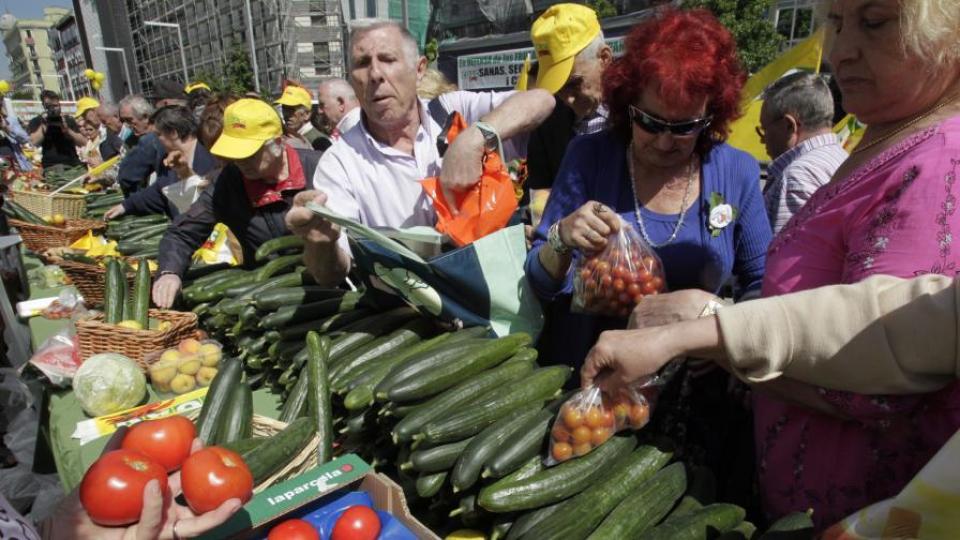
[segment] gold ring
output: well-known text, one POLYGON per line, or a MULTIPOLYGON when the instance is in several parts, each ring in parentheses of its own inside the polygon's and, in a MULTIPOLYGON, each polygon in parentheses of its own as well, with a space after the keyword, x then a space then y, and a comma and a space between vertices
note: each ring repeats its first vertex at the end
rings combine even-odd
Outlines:
POLYGON ((597 215, 599 215, 605 212, 605 209, 603 204, 598 202, 596 202, 593 208, 593 212, 597 215))

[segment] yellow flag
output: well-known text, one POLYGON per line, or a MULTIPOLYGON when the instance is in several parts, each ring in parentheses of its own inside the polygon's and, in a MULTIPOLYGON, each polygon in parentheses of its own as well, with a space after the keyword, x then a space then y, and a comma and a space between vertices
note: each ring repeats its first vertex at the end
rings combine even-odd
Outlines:
POLYGON ((733 146, 749 153, 762 162, 770 160, 756 130, 759 121, 762 104, 761 95, 766 88, 791 70, 803 69, 819 72, 823 49, 824 30, 820 29, 809 37, 784 53, 772 62, 750 77, 743 88, 741 99, 741 110, 744 115, 732 124, 728 143, 733 146))
POLYGON ((841 139, 841 144, 845 150, 849 153, 855 148, 862 138, 865 132, 866 126, 858 121, 852 114, 848 114, 841 121, 837 123, 833 130, 841 139))
POLYGON ((531 64, 529 52, 526 56, 522 69, 515 87, 515 90, 519 91, 523 91, 527 90, 528 82, 528 74, 531 64))

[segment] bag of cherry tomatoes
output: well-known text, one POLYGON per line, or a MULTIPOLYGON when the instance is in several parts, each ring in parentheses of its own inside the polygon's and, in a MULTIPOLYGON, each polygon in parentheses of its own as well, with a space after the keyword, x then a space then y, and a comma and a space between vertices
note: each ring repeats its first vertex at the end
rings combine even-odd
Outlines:
POLYGON ((672 361, 658 374, 642 379, 612 395, 608 395, 595 386, 583 389, 572 396, 561 406, 550 432, 549 454, 544 463, 550 467, 574 457, 583 456, 607 441, 616 433, 625 430, 639 430, 649 422, 651 411, 660 393, 661 388, 677 370, 678 363, 672 361))
POLYGON ((606 248, 599 253, 582 255, 578 260, 574 275, 574 290, 571 310, 575 312, 623 318, 627 318, 637 304, 646 296, 655 295, 665 291, 665 280, 661 261, 655 252, 640 236, 631 224, 621 219, 620 231, 611 235, 606 248))

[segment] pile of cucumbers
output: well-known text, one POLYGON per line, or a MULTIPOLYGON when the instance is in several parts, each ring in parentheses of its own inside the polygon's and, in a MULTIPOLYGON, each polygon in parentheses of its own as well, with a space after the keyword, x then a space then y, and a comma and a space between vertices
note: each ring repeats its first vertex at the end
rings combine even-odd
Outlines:
POLYGON ((126 263, 110 256, 106 262, 106 272, 104 288, 104 321, 109 324, 119 324, 125 321, 135 321, 140 329, 149 329, 148 311, 151 297, 151 278, 148 261, 145 257, 139 257, 136 272, 131 271, 126 263), (128 283, 127 274, 133 274, 133 281, 132 286, 128 283))
MULTIPOLYGON (((102 219, 104 215, 109 209, 123 201, 124 197, 120 191, 115 190, 107 191, 89 193, 85 195, 85 199, 86 217, 90 219, 102 219)), ((135 216, 129 216, 131 219, 135 216)))
POLYGON ((8 196, 4 197, 2 208, 3 213, 9 218, 36 225, 48 225, 43 219, 21 205, 8 196))
POLYGON ((116 240, 118 243, 117 250, 125 256, 141 256, 156 259, 159 251, 159 244, 170 223, 166 215, 159 214, 142 216, 125 216, 119 219, 108 222, 106 236, 110 240, 116 240))

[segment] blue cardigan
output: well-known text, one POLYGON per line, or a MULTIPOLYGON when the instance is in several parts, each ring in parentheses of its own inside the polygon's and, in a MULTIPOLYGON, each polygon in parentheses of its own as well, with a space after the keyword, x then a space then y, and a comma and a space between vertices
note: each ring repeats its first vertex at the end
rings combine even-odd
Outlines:
MULTIPOLYGON (((716 293, 731 276, 735 275, 742 292, 759 290, 764 272, 766 249, 772 237, 759 186, 759 167, 752 157, 725 144, 714 147, 702 161, 701 194, 689 209, 676 239, 671 243, 655 250, 663 262, 669 290, 696 288, 716 293), (737 209, 737 219, 714 237, 709 228, 710 195, 716 192, 737 209)), ((540 344, 551 362, 579 366, 602 330, 625 328, 626 320, 569 313, 573 271, 562 280, 555 280, 545 271, 539 259, 550 226, 591 200, 602 202, 639 230, 635 214, 634 197, 629 182, 625 143, 611 130, 576 138, 570 143, 556 179, 526 262, 527 276, 538 297, 552 304, 547 308, 552 314, 545 336, 551 342, 540 344)), ((655 243, 662 243, 671 235, 679 214, 664 215, 641 208, 645 229, 655 243)))
MULTIPOLYGON (((172 218, 177 216, 179 212, 175 205, 169 203, 162 191, 163 188, 180 180, 174 171, 161 163, 157 171, 157 177, 153 184, 128 196, 122 203, 126 214, 133 215, 146 215, 163 213, 172 218)), ((192 168, 195 173, 201 176, 218 167, 218 162, 199 140, 195 149, 192 168)))

